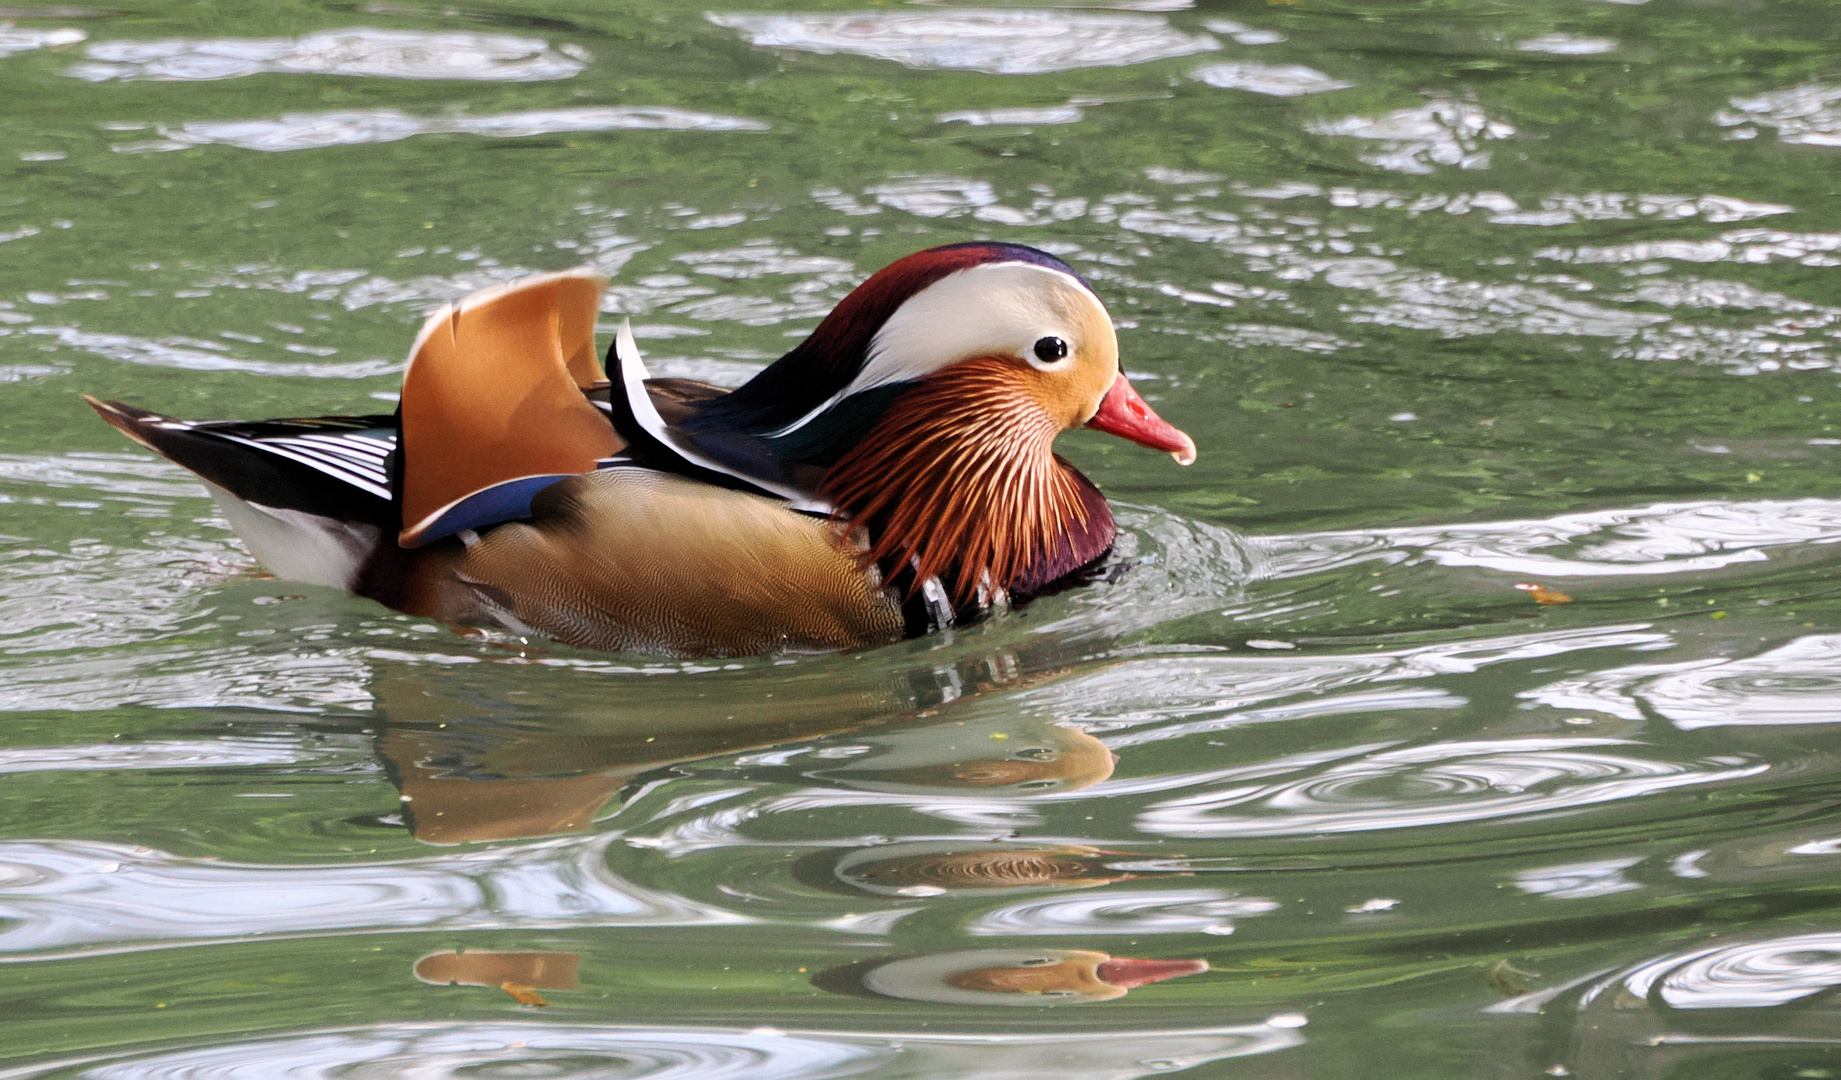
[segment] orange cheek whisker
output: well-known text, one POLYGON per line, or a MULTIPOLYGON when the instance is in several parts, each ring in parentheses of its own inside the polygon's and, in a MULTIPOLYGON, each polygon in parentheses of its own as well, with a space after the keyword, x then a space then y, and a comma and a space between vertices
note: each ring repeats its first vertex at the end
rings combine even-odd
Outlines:
POLYGON ((1085 529, 1091 518, 1069 468, 1049 451, 1059 427, 1027 392, 1011 359, 969 361, 923 381, 897 401, 863 441, 829 471, 821 488, 844 517, 870 527, 872 539, 862 561, 892 566, 918 564, 917 581, 940 575, 958 600, 970 599, 986 576, 1001 588, 1057 546, 1070 526, 1085 529))

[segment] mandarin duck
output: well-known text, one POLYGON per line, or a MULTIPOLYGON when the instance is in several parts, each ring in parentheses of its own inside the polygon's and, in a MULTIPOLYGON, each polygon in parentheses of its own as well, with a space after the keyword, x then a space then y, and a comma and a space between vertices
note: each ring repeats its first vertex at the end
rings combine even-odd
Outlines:
POLYGON ((476 293, 429 316, 411 350, 397 414, 252 421, 182 421, 116 402, 86 400, 131 439, 196 473, 254 556, 278 577, 343 588, 413 615, 550 637, 575 646, 702 657, 853 649, 960 624, 1068 581, 1110 552, 1117 530, 1104 496, 1050 447, 1060 432, 1087 426, 1193 462, 1195 444, 1146 405, 1122 373, 1113 322, 1090 284, 1058 258, 1020 244, 977 242, 927 249, 887 265, 844 298, 803 342, 734 391, 684 379, 650 378, 625 323, 599 365, 593 340, 603 280, 585 271, 541 275, 476 293))

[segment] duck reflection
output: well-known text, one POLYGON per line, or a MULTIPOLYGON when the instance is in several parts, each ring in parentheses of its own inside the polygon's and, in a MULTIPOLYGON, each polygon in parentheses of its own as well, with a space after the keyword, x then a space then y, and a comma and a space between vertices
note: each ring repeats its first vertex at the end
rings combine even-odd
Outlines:
POLYGON ((1205 972, 1210 968, 1206 960, 1116 958, 1102 952, 1087 950, 1027 949, 992 949, 948 952, 878 963, 863 970, 847 968, 824 973, 813 981, 822 988, 844 993, 860 989, 876 995, 914 1001, 954 1004, 1039 1006, 1099 1002, 1125 997, 1129 990, 1173 978, 1205 972))
POLYGON ((1008 717, 878 731, 864 739, 866 752, 842 765, 811 774, 850 787, 907 795, 971 790, 986 794, 1035 794, 1086 789, 1111 777, 1118 759, 1104 743, 1077 728, 1038 718, 1008 717))
POLYGON ((441 986, 454 985, 500 988, 522 1004, 540 1006, 550 1004, 537 991, 542 990, 574 990, 578 987, 577 976, 581 958, 578 954, 565 952, 509 952, 456 950, 432 953, 418 959, 413 966, 414 977, 423 982, 441 986))
POLYGON ((591 829, 596 813, 626 784, 650 771, 681 762, 849 731, 894 713, 901 700, 886 688, 847 678, 828 684, 809 678, 777 682, 775 694, 732 695, 713 702, 703 694, 685 694, 681 679, 661 680, 677 685, 654 689, 635 679, 618 682, 624 700, 584 699, 579 690, 548 694, 554 681, 533 677, 528 704, 505 695, 502 681, 405 664, 380 667, 373 688, 385 718, 376 749, 402 796, 404 822, 419 841, 440 845, 564 834, 591 829))
MULTIPOLYGON (((938 688, 915 686, 908 675, 838 659, 837 663, 816 662, 764 684, 756 674, 702 673, 693 693, 683 677, 590 682, 581 675, 530 665, 528 680, 508 694, 498 665, 471 665, 458 671, 421 664, 380 663, 372 687, 384 718, 375 747, 402 798, 402 821, 419 841, 439 845, 538 837, 589 830, 603 806, 628 784, 655 770, 713 757, 775 747, 774 761, 749 763, 769 769, 799 755, 779 748, 828 736, 875 730, 865 746, 839 749, 865 757, 835 770, 810 771, 806 762, 831 764, 835 754, 800 761, 793 770, 861 787, 901 791, 949 789, 1028 793, 1086 787, 1110 777, 1115 759, 1101 742, 1076 729, 1025 719, 967 725, 938 715, 938 688), (618 688, 618 701, 605 696, 609 685, 618 688)), ((1015 658, 983 667, 1016 669, 1015 658)))
POLYGON ((795 866, 794 875, 806 883, 832 891, 896 897, 920 897, 959 893, 995 894, 1046 889, 1084 889, 1152 875, 1111 868, 1125 853, 1078 845, 977 844, 955 841, 896 844, 841 853, 825 851, 803 859, 795 866))

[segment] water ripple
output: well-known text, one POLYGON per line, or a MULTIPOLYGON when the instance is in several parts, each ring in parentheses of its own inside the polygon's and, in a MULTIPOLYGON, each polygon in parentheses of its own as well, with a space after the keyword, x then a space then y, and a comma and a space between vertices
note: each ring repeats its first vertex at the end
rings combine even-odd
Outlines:
POLYGON ((1518 51, 1565 56, 1597 55, 1614 51, 1618 44, 1615 40, 1606 38, 1594 38, 1556 32, 1525 40, 1515 45, 1518 51))
POLYGON ((1302 65, 1268 65, 1246 62, 1231 62, 1206 65, 1190 72, 1190 78, 1218 88, 1237 89, 1269 96, 1289 97, 1320 93, 1350 88, 1355 85, 1302 65))
POLYGON ((513 138, 562 133, 653 130, 674 131, 764 132, 770 126, 757 120, 667 107, 605 106, 549 109, 482 115, 413 116, 395 109, 350 110, 315 113, 291 113, 269 120, 194 120, 175 126, 159 125, 159 140, 119 144, 112 148, 121 153, 161 152, 215 144, 268 152, 393 142, 423 134, 467 134, 501 138, 513 138))
MULTIPOLYGON (((1583 1011, 1608 990, 1618 988, 1639 1000, 1657 998, 1671 1008, 1686 1010, 1776 1007, 1841 985, 1841 932, 1817 932, 1750 942, 1712 946, 1650 960, 1597 982, 1582 993, 1577 1006, 1583 1011)), ((1554 994, 1548 991, 1527 996, 1544 1000, 1554 994)), ((1510 1001, 1495 1008, 1509 1012, 1510 1001)))
POLYGON ((1262 897, 1245 897, 1222 889, 1187 889, 1087 892, 1075 897, 1053 897, 1018 902, 985 912, 967 924, 966 931, 975 936, 1107 934, 1231 933, 1232 919, 1259 915, 1279 909, 1278 902, 1262 897))
POLYGON ((707 13, 706 18, 716 25, 737 30, 755 46, 824 54, 845 53, 894 61, 916 69, 972 70, 996 74, 1030 74, 1130 65, 1217 50, 1221 45, 1212 37, 1178 32, 1163 18, 1148 15, 1079 13, 1038 10, 958 10, 935 12, 861 12, 834 14, 769 13, 755 14, 707 13))
POLYGON ((1836 266, 1835 253, 1841 252, 1841 233, 1801 233, 1754 227, 1728 231, 1711 240, 1655 240, 1618 245, 1544 249, 1534 252, 1532 258, 1582 265, 1642 263, 1661 260, 1701 263, 1730 262, 1745 264, 1765 264, 1791 260, 1809 266, 1836 266))
POLYGON ((1482 142, 1504 140, 1516 134, 1514 125, 1489 117, 1477 103, 1453 99, 1437 98, 1419 107, 1396 110, 1379 117, 1351 116, 1335 121, 1313 121, 1305 126, 1313 134, 1360 139, 1377 144, 1376 149, 1359 155, 1363 161, 1385 170, 1416 174, 1430 174, 1437 165, 1455 165, 1463 169, 1487 169, 1491 154, 1479 147, 1482 142))
POLYGON ((356 1080, 411 1075, 420 1080, 490 1076, 536 1076, 566 1080, 837 1080, 874 1075, 926 1076, 943 1080, 1126 1080, 1300 1046, 1305 1042, 1298 1015, 1280 1015, 1264 1023, 1182 1029, 1064 1032, 1033 1034, 795 1030, 518 1022, 402 1023, 312 1030, 211 1046, 52 1061, 1 1072, 8 1080, 78 1070, 93 1080, 356 1080))
POLYGON ((403 369, 402 361, 378 359, 327 363, 266 361, 237 356, 225 351, 207 351, 194 341, 156 340, 129 335, 88 331, 72 326, 33 326, 23 332, 52 338, 61 346, 126 363, 152 367, 171 368, 193 371, 233 371, 269 376, 360 379, 395 374, 403 369))
POLYGON ((185 857, 146 848, 87 841, 0 841, 0 953, 14 960, 54 959, 73 950, 140 948, 238 940, 254 936, 347 934, 393 929, 479 929, 520 927, 738 925, 754 919, 618 879, 607 870, 602 850, 613 838, 593 835, 414 859, 305 865, 264 865, 185 857))
POLYGON ((1779 501, 1668 503, 1554 516, 1550 518, 1360 531, 1343 531, 1246 538, 1242 542, 1254 560, 1256 577, 1282 578, 1328 570, 1404 552, 1446 567, 1474 566, 1529 577, 1606 577, 1697 573, 1737 564, 1769 561, 1765 548, 1831 544, 1841 541, 1841 500, 1804 499, 1779 501))
POLYGON ((484 81, 541 81, 571 78, 586 67, 587 54, 568 45, 569 56, 538 39, 472 33, 354 28, 311 33, 297 38, 217 38, 98 42, 85 49, 88 62, 73 65, 66 74, 88 81, 130 80, 185 81, 221 80, 265 73, 309 74, 484 81))
POLYGON ((1641 862, 1640 858, 1619 858, 1547 867, 1515 873, 1514 881, 1515 886, 1526 894, 1545 896, 1551 899, 1577 899, 1597 897, 1642 888, 1641 884, 1627 880, 1622 873, 1641 862))
POLYGON ((1841 87, 1813 83, 1753 96, 1733 97, 1730 101, 1732 108, 1715 114, 1715 123, 1737 130, 1734 135, 1751 129, 1740 126, 1754 124, 1775 128, 1780 140, 1786 143, 1819 146, 1841 146, 1841 87))
POLYGON ((1082 107, 1070 104, 1061 106, 1000 108, 984 110, 959 110, 937 114, 935 120, 941 123, 962 122, 974 127, 997 126, 1040 126, 1078 123, 1085 117, 1082 107))
POLYGON ((0 484, 16 484, 24 487, 81 488, 96 494, 120 497, 124 501, 170 505, 170 499, 208 497, 191 472, 167 461, 146 454, 75 452, 58 455, 22 455, 0 454, 0 484))
POLYGON ((253 766, 305 766, 328 757, 322 748, 300 739, 269 738, 223 738, 204 740, 158 740, 0 749, 0 774, 52 771, 101 771, 216 768, 241 768, 253 766))
POLYGON ((1684 730, 1723 726, 1832 724, 1841 719, 1841 635, 1810 634, 1755 656, 1735 659, 1722 658, 1618 667, 1563 680, 1520 693, 1519 697, 1558 708, 1591 710, 1633 720, 1644 718, 1644 705, 1684 730))
MULTIPOLYGON (((1369 684, 1473 673, 1496 664, 1559 656, 1580 651, 1611 648, 1645 649, 1668 644, 1671 639, 1638 623, 1504 636, 1406 649, 1343 655, 1165 657, 1127 661, 1013 697, 1014 706, 1058 716, 1096 733, 1113 750, 1253 724, 1382 711, 1463 708, 1469 701, 1440 687, 1369 689, 1369 684), (1250 708, 1288 698, 1296 700, 1250 708)), ((1096 790, 1114 791, 1122 781, 1114 780, 1096 790)))
MULTIPOLYGON (((1758 775, 1770 769, 1768 764, 1720 767, 1712 762, 1681 764, 1609 753, 1604 748, 1633 745, 1629 740, 1588 738, 1519 738, 1452 742, 1398 749, 1358 748, 1361 757, 1278 783, 1231 782, 1226 786, 1154 804, 1138 815, 1136 824, 1146 832, 1180 837, 1279 836, 1368 831, 1499 820, 1641 797, 1681 787, 1714 784, 1758 775)), ((1301 771, 1316 763, 1301 762, 1272 770, 1273 775, 1301 771)))
POLYGON ((27 51, 73 44, 83 41, 88 36, 85 32, 75 28, 41 29, 15 27, 9 22, 0 22, 0 58, 27 51))

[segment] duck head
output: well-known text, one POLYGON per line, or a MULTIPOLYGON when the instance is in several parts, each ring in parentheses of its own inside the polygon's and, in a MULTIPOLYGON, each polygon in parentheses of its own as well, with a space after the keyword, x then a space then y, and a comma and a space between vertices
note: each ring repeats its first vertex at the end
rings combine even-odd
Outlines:
POLYGON ((970 242, 916 252, 879 271, 842 301, 805 342, 730 395, 710 402, 683 425, 694 433, 746 435, 762 440, 789 466, 818 473, 818 490, 852 525, 864 528, 864 560, 898 572, 911 567, 915 584, 938 577, 956 601, 996 592, 1029 593, 1101 557, 1116 532, 1103 496, 1050 448, 1061 432, 1088 426, 1170 454, 1184 466, 1196 458, 1193 440, 1155 414, 1121 372, 1117 337, 1106 309, 1088 283, 1060 259, 1021 245, 970 242))

